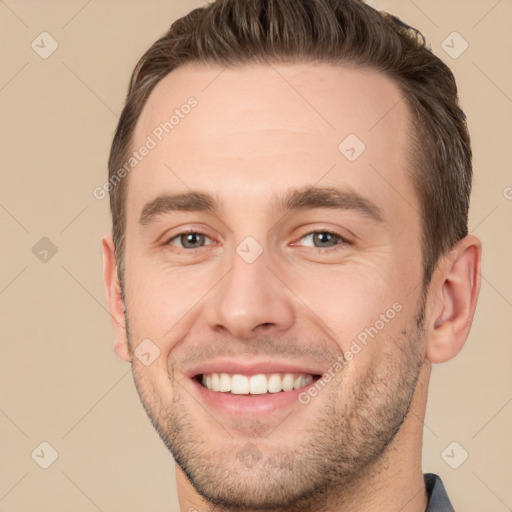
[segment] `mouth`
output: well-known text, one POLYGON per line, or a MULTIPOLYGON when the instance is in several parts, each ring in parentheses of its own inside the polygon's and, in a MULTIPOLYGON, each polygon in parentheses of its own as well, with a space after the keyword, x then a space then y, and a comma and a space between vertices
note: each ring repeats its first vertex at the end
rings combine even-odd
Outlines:
POLYGON ((311 366, 307 363, 295 365, 285 361, 267 360, 238 361, 230 359, 210 361, 194 368, 185 373, 193 397, 204 407, 212 412, 238 421, 242 418, 267 418, 270 422, 275 415, 276 420, 289 412, 291 408, 306 409, 300 400, 300 395, 305 392, 321 378, 323 369, 317 366, 311 366))
POLYGON ((264 395, 290 392, 294 390, 300 390, 306 387, 314 381, 320 378, 320 375, 304 373, 260 373, 252 375, 222 373, 212 372, 214 373, 200 374, 195 377, 201 386, 216 393, 228 393, 232 395, 264 395))

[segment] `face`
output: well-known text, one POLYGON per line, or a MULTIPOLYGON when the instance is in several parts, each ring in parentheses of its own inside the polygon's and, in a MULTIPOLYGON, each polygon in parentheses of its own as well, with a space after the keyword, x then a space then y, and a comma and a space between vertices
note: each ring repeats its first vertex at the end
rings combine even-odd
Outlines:
POLYGON ((420 208, 409 177, 409 113, 396 85, 377 71, 325 65, 295 64, 277 66, 251 65, 230 69, 194 65, 177 69, 160 82, 151 95, 138 122, 132 147, 153 146, 130 173, 127 192, 125 293, 130 347, 142 357, 133 357, 133 374, 142 402, 157 431, 200 495, 224 507, 298 510, 336 485, 345 485, 374 466, 387 451, 408 410, 425 353, 425 338, 421 325, 422 268, 420 208))

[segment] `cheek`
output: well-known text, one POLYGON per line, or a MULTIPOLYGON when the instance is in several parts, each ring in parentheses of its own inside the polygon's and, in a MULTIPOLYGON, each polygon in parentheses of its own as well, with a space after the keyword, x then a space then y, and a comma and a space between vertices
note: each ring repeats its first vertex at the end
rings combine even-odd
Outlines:
POLYGON ((172 403, 177 390, 179 386, 167 373, 163 365, 159 365, 158 360, 149 366, 145 366, 141 364, 137 364, 134 368, 133 376, 136 385, 137 391, 145 408, 148 412, 150 418, 156 419, 162 422, 162 414, 172 403))
POLYGON ((304 313, 316 327, 322 330, 337 344, 347 363, 343 371, 344 378, 347 385, 357 385, 362 374, 380 372, 392 361, 401 356, 396 342, 403 337, 402 331, 406 330, 409 336, 410 321, 415 312, 414 305, 420 290, 408 297, 409 287, 404 284, 411 281, 410 276, 401 276, 396 270, 397 266, 387 268, 362 261, 344 269, 326 271, 305 277, 305 273, 292 286, 307 307, 304 313))
MULTIPOLYGON (((336 269, 326 267, 314 272, 301 271, 296 277, 290 276, 290 286, 306 306, 305 313, 313 319, 316 317, 316 323, 339 341, 341 347, 366 329, 374 325, 379 319, 381 314, 385 314, 401 297, 399 290, 403 289, 403 284, 391 274, 391 269, 380 268, 366 261, 354 261, 350 264, 336 269)), ((390 311, 388 316, 394 316, 395 311, 390 311)))
POLYGON ((131 333, 134 338, 143 339, 148 338, 155 341, 162 351, 169 350, 186 331, 209 292, 222 275, 221 269, 207 265, 194 267, 170 268, 153 260, 148 260, 132 258, 130 264, 126 266, 126 299, 129 316, 131 333))

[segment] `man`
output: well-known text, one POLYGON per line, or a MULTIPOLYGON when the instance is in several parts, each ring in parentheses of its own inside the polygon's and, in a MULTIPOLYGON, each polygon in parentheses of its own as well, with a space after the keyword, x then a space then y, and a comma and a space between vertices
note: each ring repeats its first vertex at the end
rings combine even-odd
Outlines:
POLYGON ((413 512, 453 510, 439 477, 421 472, 422 433, 431 365, 454 358, 468 337, 480 287, 481 243, 466 230, 472 171, 469 138, 452 73, 425 46, 422 36, 399 20, 355 0, 218 0, 177 21, 137 64, 108 162, 114 235, 103 238, 105 284, 116 334, 115 353, 131 363, 136 387, 149 418, 177 462, 177 484, 181 511, 348 511, 413 512))

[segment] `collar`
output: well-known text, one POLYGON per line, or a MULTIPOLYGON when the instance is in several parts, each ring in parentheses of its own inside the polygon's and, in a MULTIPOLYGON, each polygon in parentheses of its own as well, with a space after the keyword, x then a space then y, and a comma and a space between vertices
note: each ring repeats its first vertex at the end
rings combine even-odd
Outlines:
POLYGON ((429 498, 429 502, 425 512, 454 512, 453 506, 452 506, 440 477, 436 474, 430 473, 426 473, 424 476, 425 485, 429 498))

